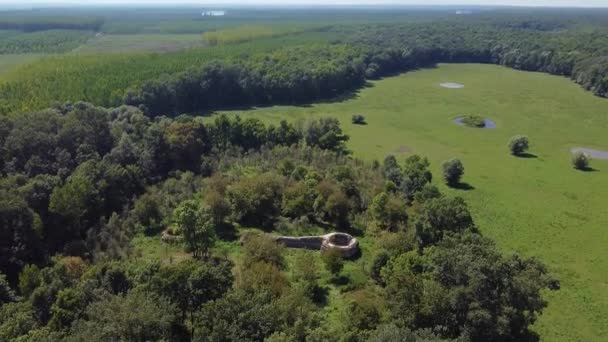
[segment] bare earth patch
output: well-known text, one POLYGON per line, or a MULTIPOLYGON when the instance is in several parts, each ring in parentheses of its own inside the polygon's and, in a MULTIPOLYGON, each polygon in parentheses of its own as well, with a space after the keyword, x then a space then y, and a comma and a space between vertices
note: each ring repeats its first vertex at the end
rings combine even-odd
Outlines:
POLYGON ((459 89, 464 88, 464 85, 462 84, 450 82, 445 82, 447 83, 441 83, 440 86, 444 88, 453 89, 459 89))
MULTIPOLYGON (((480 127, 478 128, 485 129, 495 129, 497 126, 495 121, 488 119, 484 119, 484 127, 480 127)), ((459 117, 455 119, 454 118, 454 122, 459 125, 464 126, 465 126, 463 122, 464 117, 459 117)))
POLYGON ((411 148, 407 147, 409 146, 401 145, 395 151, 395 152, 400 153, 407 153, 411 152, 411 148))
POLYGON ((571 151, 572 153, 581 152, 593 159, 599 159, 608 160, 608 151, 597 150, 588 148, 580 147, 575 147, 577 148, 572 148, 571 151))

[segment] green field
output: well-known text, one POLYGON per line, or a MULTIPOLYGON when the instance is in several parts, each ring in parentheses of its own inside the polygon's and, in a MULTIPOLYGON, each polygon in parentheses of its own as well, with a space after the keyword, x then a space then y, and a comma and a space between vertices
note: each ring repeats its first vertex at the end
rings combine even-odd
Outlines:
POLYGON ((561 281, 561 290, 546 294, 549 306, 534 328, 544 341, 599 341, 608 339, 608 235, 606 231, 608 219, 606 192, 608 188, 608 161, 592 161, 593 172, 575 171, 570 165, 570 148, 580 146, 608 150, 608 101, 594 96, 565 78, 536 73, 520 72, 498 66, 464 64, 460 65, 441 65, 437 68, 413 72, 373 83, 351 99, 340 102, 298 107, 272 107, 235 112, 243 116, 252 115, 267 121, 325 116, 338 116, 351 138, 349 145, 356 157, 382 160, 387 154, 394 153, 404 158, 411 153, 419 153, 430 158, 435 176, 440 175, 440 162, 452 157, 461 158, 466 168, 464 180, 472 190, 445 190, 464 197, 471 205, 477 224, 486 235, 495 239, 505 252, 517 252, 527 256, 537 256, 546 263, 561 281), (484 116, 497 121, 498 129, 488 130, 461 127, 452 122, 455 117, 468 114, 484 116), (530 137, 532 158, 517 158, 510 155, 506 147, 509 137, 523 133, 530 137), (350 123, 352 114, 365 114, 368 126, 355 126, 350 123), (464 89, 445 89, 438 85, 443 82, 457 82, 465 85, 464 89))
POLYGON ((74 50, 74 52, 87 54, 102 53, 119 53, 142 52, 169 52, 181 50, 189 48, 200 47, 204 45, 200 34, 111 34, 107 35, 100 35, 90 39, 87 43, 74 50))

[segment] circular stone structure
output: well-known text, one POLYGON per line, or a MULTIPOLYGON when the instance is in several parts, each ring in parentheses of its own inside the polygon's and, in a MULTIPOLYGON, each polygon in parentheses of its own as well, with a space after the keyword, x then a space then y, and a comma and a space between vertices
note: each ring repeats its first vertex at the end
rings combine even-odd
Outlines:
MULTIPOLYGON (((484 127, 479 127, 477 128, 484 129, 495 129, 497 126, 495 121, 488 119, 484 119, 484 127)), ((466 125, 463 123, 464 117, 459 117, 455 119, 454 118, 454 122, 459 125, 464 126, 466 125)))
POLYGON ((451 89, 460 89, 464 88, 464 85, 459 83, 447 82, 443 83, 440 83, 440 86, 444 88, 451 89))
POLYGON ((288 248, 312 249, 324 251, 332 249, 339 250, 344 258, 349 258, 355 256, 359 251, 359 245, 358 240, 349 234, 345 233, 334 232, 325 235, 317 236, 304 236, 300 237, 280 236, 275 238, 276 241, 283 244, 288 248))
POLYGON ((608 160, 608 151, 605 151, 587 148, 581 147, 575 147, 577 148, 572 148, 571 151, 573 153, 581 152, 585 154, 589 157, 593 159, 608 160))
POLYGON ((168 228, 161 233, 161 241, 167 243, 175 243, 182 242, 183 240, 183 235, 175 235, 171 234, 170 230, 168 228))
POLYGON ((322 251, 334 249, 340 251, 344 258, 348 258, 353 257, 358 252, 359 248, 357 239, 353 237, 349 234, 343 233, 332 233, 323 236, 324 240, 321 246, 322 251))

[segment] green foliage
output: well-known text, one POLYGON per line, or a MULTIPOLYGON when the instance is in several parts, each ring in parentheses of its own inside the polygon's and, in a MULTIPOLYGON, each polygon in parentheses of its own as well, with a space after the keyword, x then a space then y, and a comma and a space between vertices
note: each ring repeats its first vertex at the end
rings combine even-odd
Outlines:
POLYGON ((71 329, 71 333, 67 341, 79 341, 83 340, 92 341, 125 340, 170 340, 173 335, 172 327, 176 321, 176 310, 166 299, 150 297, 146 292, 132 291, 123 296, 109 296, 97 302, 92 303, 86 310, 84 318, 78 321, 71 329))
MULTIPOLYGON (((272 27, 256 21, 175 20, 162 13, 147 13, 155 19, 146 18, 142 21, 124 17, 106 25, 109 31, 128 33, 150 30, 157 32, 204 32, 212 46, 219 41, 252 41, 163 54, 149 54, 74 56, 47 59, 16 71, 1 91, 9 112, 40 109, 50 105, 55 100, 84 100, 107 106, 120 104, 127 89, 126 104, 145 105, 155 116, 161 109, 172 108, 171 113, 193 112, 212 108, 274 103, 304 103, 319 99, 329 99, 362 86, 366 80, 436 64, 458 62, 499 64, 518 69, 539 71, 568 76, 599 96, 608 95, 608 83, 605 76, 608 71, 607 46, 606 36, 597 32, 603 24, 599 21, 583 25, 573 25, 581 20, 576 14, 556 19, 560 31, 528 29, 526 23, 539 21, 547 13, 539 13, 522 24, 519 18, 504 18, 480 16, 461 17, 435 21, 424 15, 422 20, 386 20, 386 14, 371 15, 370 20, 376 25, 363 25, 359 16, 344 20, 351 25, 334 25, 335 18, 314 18, 318 23, 307 29, 294 29, 294 23, 276 26, 276 18, 272 17, 272 27), (163 95, 162 106, 156 109, 155 95, 163 95), (461 39, 452 39, 452 32, 460 32, 461 39), (234 26, 225 30, 216 30, 225 26, 234 26), (231 91, 217 91, 220 87, 231 91)), ((61 40, 52 46, 64 49, 78 40, 73 39, 64 44, 61 40)), ((99 26, 94 20, 79 27, 99 26)), ((131 13, 135 18, 142 14, 131 13)), ((45 31, 34 34, 50 34, 45 31)))
POLYGON ((389 258, 389 254, 385 251, 383 251, 374 257, 371 268, 370 272, 370 276, 373 280, 382 285, 385 285, 382 276, 382 268, 387 265, 389 258))
POLYGON ((81 288, 68 288, 57 293, 57 297, 51 308, 51 313, 52 317, 49 323, 49 326, 56 330, 61 330, 69 327, 72 322, 83 315, 83 311, 86 306, 86 295, 81 288))
POLYGON ((440 317, 443 321, 447 318, 448 331, 465 332, 471 340, 491 340, 504 339, 521 340, 531 335, 527 328, 537 320, 537 315, 547 304, 540 295, 540 290, 551 288, 554 280, 548 276, 546 268, 535 259, 527 259, 516 255, 504 257, 498 252, 492 242, 475 234, 464 234, 449 237, 440 244, 441 248, 429 252, 434 271, 432 271, 433 278, 442 285, 446 295, 447 303, 453 303, 454 298, 458 298, 469 304, 462 307, 466 312, 456 310, 452 315, 440 317), (457 290, 462 285, 466 291, 457 290))
POLYGON ((461 337, 476 341, 501 339, 518 340, 531 335, 527 328, 536 318, 536 313, 546 306, 539 294, 541 289, 550 287, 552 281, 545 268, 532 259, 523 259, 517 256, 507 258, 502 256, 489 241, 476 234, 466 233, 449 236, 435 248, 426 249, 421 256, 414 252, 406 253, 392 260, 383 271, 390 307, 393 315, 404 324, 411 324, 415 322, 441 322, 445 329, 442 335, 452 338, 461 337), (531 275, 526 282, 516 281, 525 274, 531 275), (504 276, 510 278, 505 282, 504 276))
POLYGON ((153 235, 159 233, 162 229, 162 223, 163 215, 160 208, 161 200, 158 194, 152 193, 145 193, 135 201, 132 213, 137 218, 137 230, 142 232, 147 235, 153 235))
POLYGON ((424 203, 422 209, 415 218, 414 223, 419 241, 422 246, 427 246, 436 243, 442 239, 445 233, 450 232, 462 232, 475 226, 467 205, 463 199, 459 197, 449 198, 451 197, 439 197, 441 198, 432 199, 424 203))
POLYGON ((103 18, 93 16, 71 15, 60 15, 54 14, 34 13, 23 11, 19 11, 13 12, 0 16, 0 30, 19 30, 29 32, 52 30, 58 29, 65 30, 97 30, 103 23, 103 18))
POLYGON ((0 339, 6 341, 13 340, 21 336, 25 336, 33 330, 39 327, 33 315, 32 308, 30 303, 21 301, 21 302, 10 303, 2 305, 0 305, 0 339))
POLYGON ((263 340, 279 329, 281 325, 281 318, 276 314, 277 310, 276 304, 272 302, 270 296, 262 293, 251 294, 246 292, 238 291, 229 292, 225 297, 204 306, 198 316, 197 325, 200 326, 199 335, 195 336, 195 339, 204 339, 210 341, 258 341, 263 340))
POLYGON ((332 223, 339 227, 344 227, 348 226, 349 203, 349 199, 339 186, 329 181, 325 180, 316 185, 317 196, 313 203, 313 207, 316 217, 324 221, 332 223))
POLYGON ((396 186, 394 187, 399 187, 403 183, 403 179, 402 168, 398 163, 394 155, 388 155, 384 160, 382 165, 382 169, 383 175, 386 179, 392 183, 391 187, 396 186))
MULTIPOLYGON (((155 274, 150 279, 145 281, 142 285, 158 295, 168 299, 180 310, 182 322, 189 316, 192 321, 195 314, 205 303, 220 298, 231 288, 234 278, 231 271, 232 263, 216 259, 210 259, 204 262, 182 262, 173 266, 164 266, 157 269, 155 274)), ((191 329, 191 334, 194 334, 194 325, 191 329)))
POLYGON ((293 273, 293 279, 296 283, 301 284, 302 291, 306 297, 316 303, 322 303, 325 299, 324 289, 320 286, 319 281, 320 278, 318 270, 317 260, 313 253, 299 253, 296 258, 293 264, 292 275, 293 273))
POLYGON ((260 262, 266 263, 275 266, 280 269, 282 269, 287 265, 283 255, 284 247, 276 242, 272 237, 261 234, 252 234, 246 238, 243 244, 243 263, 245 267, 260 262))
POLYGON ((408 215, 406 209, 406 202, 398 196, 390 193, 383 192, 375 196, 369 208, 369 212, 377 227, 384 230, 396 231, 404 227, 408 219, 408 215))
POLYGON ((190 200, 182 203, 176 208, 173 214, 174 221, 178 226, 183 234, 187 250, 191 252, 195 258, 207 257, 209 249, 213 247, 216 237, 212 217, 210 213, 196 201, 190 200))
POLYGON ((407 198, 411 200, 417 192, 421 191, 426 185, 432 181, 432 174, 429 169, 430 163, 426 157, 422 157, 418 155, 412 155, 406 159, 403 171, 403 176, 404 180, 401 186, 407 197, 407 198))
POLYGON ((266 37, 273 37, 300 32, 303 29, 287 26, 277 26, 246 25, 233 28, 228 28, 217 31, 211 31, 203 33, 202 37, 205 42, 211 46, 227 44, 244 42, 266 37))
POLYGON ((15 280, 22 267, 28 263, 39 262, 41 255, 40 245, 41 237, 40 224, 36 214, 27 205, 21 198, 6 192, 0 191, 0 236, 0 272, 5 273, 9 280, 15 280))
POLYGON ((467 115, 462 118, 462 123, 467 126, 470 127, 477 128, 481 128, 485 127, 485 119, 477 115, 467 115))
POLYGON ((250 293, 263 292, 271 294, 274 297, 279 297, 284 293, 285 293, 289 285, 288 279, 286 277, 276 265, 265 261, 247 261, 242 263, 244 267, 240 269, 236 284, 237 288, 250 293))
POLYGON ((464 173, 464 167, 459 159, 452 159, 442 163, 443 175, 444 180, 448 185, 453 187, 459 184, 461 178, 464 173))
MULTIPOLYGON (((47 31, 31 32, 26 33, 16 32, 14 34, 6 35, 0 34, 0 55, 9 54, 40 53, 60 53, 67 52, 76 48, 80 45, 84 43, 93 36, 93 32, 89 31, 67 30, 45 30, 47 31)), ((3 25, 2 20, 0 22, 0 29, 3 25)))
POLYGON ((348 320, 346 325, 350 331, 359 332, 372 331, 378 326, 381 320, 381 312, 376 301, 372 298, 368 297, 363 297, 363 299, 356 298, 359 300, 350 302, 347 306, 348 313, 347 317, 348 320))
MULTIPOLYGON (((466 240, 458 236, 469 227, 465 203, 442 203, 436 188, 431 191, 429 162, 419 157, 407 161, 398 187, 396 181, 385 187, 387 195, 400 197, 410 189, 414 199, 423 199, 410 204, 412 212, 417 212, 416 225, 420 240, 420 249, 403 257, 403 250, 411 250, 410 242, 402 233, 394 234, 399 246, 390 249, 390 257, 396 260, 379 267, 389 293, 391 316, 386 318, 415 329, 431 326, 442 336, 457 338, 465 332, 471 335, 473 340, 501 340, 518 339, 524 335, 534 316, 543 308, 538 299, 545 282, 543 266, 514 258, 505 265, 501 262, 473 264, 471 272, 463 267, 479 259, 496 260, 491 253, 482 253, 484 243, 474 239, 470 246, 471 253, 461 250, 444 252, 464 243, 460 240, 452 245, 445 241, 452 237, 447 231, 456 230, 454 239, 466 240), (499 305, 493 296, 488 289, 500 288, 499 305), (516 276, 505 281, 502 272, 516 276), (451 262, 460 256, 455 268, 451 262), (434 246, 425 250, 427 244, 434 246)), ((35 179, 40 188, 61 189, 75 178, 88 179, 99 194, 100 209, 95 211, 95 204, 87 205, 73 234, 64 234, 57 230, 68 216, 52 214, 60 223, 47 219, 45 201, 31 195, 43 192, 27 190, 27 207, 39 214, 46 232, 51 232, 49 241, 79 240, 83 256, 88 252, 85 244, 103 237, 112 229, 127 233, 133 218, 146 218, 147 211, 131 213, 131 198, 139 195, 144 189, 125 185, 140 184, 134 178, 146 184, 154 184, 168 177, 168 181, 152 188, 150 192, 158 191, 160 216, 167 215, 184 200, 201 197, 207 205, 207 185, 202 184, 200 175, 180 174, 175 163, 169 161, 168 136, 173 135, 173 155, 188 154, 190 143, 181 144, 178 136, 182 129, 168 130, 171 125, 191 123, 187 118, 147 120, 140 114, 117 110, 101 122, 111 123, 112 133, 108 148, 101 148, 82 139, 77 130, 80 124, 72 123, 67 135, 60 135, 69 143, 61 146, 78 157, 75 165, 49 171, 39 168, 47 162, 30 161, 32 154, 24 148, 23 165, 8 163, 7 173, 24 170, 33 175, 50 176, 35 179), (113 216, 107 224, 101 217, 108 217, 114 211, 125 213, 113 216)), ((185 298, 180 295, 194 289, 213 288, 206 271, 201 271, 201 285, 189 284, 190 269, 172 261, 167 267, 180 269, 166 272, 168 288, 160 287, 168 299, 160 300, 146 285, 150 284, 155 266, 130 265, 126 262, 97 273, 88 274, 82 281, 93 293, 102 295, 93 299, 97 304, 106 302, 104 292, 121 293, 120 300, 143 287, 150 302, 143 306, 166 312, 163 301, 171 302, 172 316, 179 317, 179 308, 187 307, 192 317, 170 319, 172 336, 167 336, 162 332, 141 338, 183 340, 184 336, 175 337, 172 333, 194 325, 193 321, 200 321, 193 334, 201 339, 259 340, 271 335, 286 335, 296 340, 305 340, 309 331, 318 331, 316 325, 305 318, 317 310, 328 327, 333 328, 333 309, 343 304, 344 299, 333 291, 327 308, 309 308, 307 296, 297 295, 297 286, 292 286, 272 255, 259 257, 260 261, 236 275, 243 278, 245 294, 235 299, 221 291, 212 296, 200 295, 185 298), (205 298, 198 302, 207 301, 200 315, 192 315, 197 305, 190 306, 190 298, 205 298)), ((218 210, 208 214, 208 221, 215 223, 228 219, 223 202, 219 199, 231 185, 266 174, 287 159, 294 160, 294 165, 306 165, 310 170, 287 181, 288 175, 278 180, 281 193, 273 204, 273 216, 278 217, 284 213, 283 189, 296 178, 303 179, 307 190, 313 189, 316 195, 312 210, 323 224, 341 225, 353 216, 360 215, 387 181, 380 174, 362 162, 346 160, 339 154, 307 147, 270 149, 261 147, 267 142, 272 146, 277 141, 261 121, 244 120, 238 124, 229 123, 227 131, 209 126, 208 144, 202 152, 182 164, 198 173, 202 153, 212 165, 214 172, 223 173, 231 184, 215 190, 218 210), (228 144, 242 149, 254 145, 247 154, 227 148, 228 144), (240 128, 244 129, 243 140, 234 138, 240 128), (221 141, 214 136, 227 138, 221 141)), ((76 287, 80 277, 64 275, 50 276, 44 271, 42 285, 33 291, 31 302, 34 307, 30 316, 36 317, 39 325, 57 321, 38 330, 33 336, 40 336, 54 327, 65 326, 83 312, 77 292, 63 290, 76 287)), ((76 338, 84 339, 90 332, 92 340, 111 339, 137 339, 137 336, 119 336, 125 327, 115 321, 106 325, 114 329, 113 334, 102 336, 105 318, 93 327, 83 328, 92 318, 84 315, 74 326, 76 338)), ((379 323, 374 308, 366 307, 351 309, 353 315, 344 320, 371 329, 379 323), (369 312, 371 318, 368 322, 364 314, 369 312)), ((35 154, 41 158, 54 153, 57 143, 54 135, 43 133, 41 141, 48 141, 48 151, 35 154)), ((12 176, 5 179, 7 188, 20 191, 28 176, 12 176)), ((49 122, 63 130, 62 117, 70 110, 58 109, 61 114, 49 115, 49 122)), ((345 270, 350 275, 361 265, 363 269, 368 259, 364 259, 360 264, 348 263, 345 270)), ((138 335, 144 331, 140 322, 126 319, 138 335)), ((362 339, 373 332, 367 331, 347 336, 362 339)), ((64 243, 49 243, 54 251, 63 250, 64 243)), ((238 253, 238 246, 226 242, 231 253, 238 253)), ((292 212, 305 212, 311 208, 300 209, 301 200, 292 212)), ((371 242, 365 237, 364 252, 368 252, 371 242)), ((158 330, 166 331, 167 323, 157 323, 158 330)), ((251 195, 246 202, 256 205, 255 196, 251 195)), ((155 322, 156 318, 145 317, 141 320, 155 322)), ((82 136, 93 136, 93 131, 86 131, 82 136)), ((129 310, 111 308, 120 314, 129 310)), ((400 170, 396 161, 391 170, 400 170)), ((63 205, 63 211, 69 214, 68 205, 63 205)), ((66 204, 69 196, 59 196, 66 204)), ((135 255, 131 262, 142 262, 135 255)), ((89 119, 81 119, 83 127, 89 119)), ((303 192, 296 191, 295 199, 303 192)), ((28 321, 24 319, 22 326, 27 326, 28 321)), ((185 134, 197 138, 199 134, 185 134)), ((36 188, 30 183, 28 189, 36 188)), ((60 161, 70 158, 56 158, 60 161)))
POLYGON ((41 281, 40 269, 35 265, 30 264, 25 266, 19 275, 19 289, 21 294, 25 297, 29 297, 36 288, 40 285, 41 281))
MULTIPOLYGON (((597 189, 607 184, 606 163, 591 161, 591 166, 598 171, 593 173, 593 181, 582 181, 590 175, 571 171, 569 150, 573 147, 597 145, 605 135, 600 125, 591 122, 606 122, 601 114, 606 104, 604 100, 583 91, 563 77, 514 71, 507 68, 489 65, 443 64, 432 70, 423 70, 384 79, 361 91, 358 98, 336 103, 322 103, 309 107, 283 107, 261 108, 246 112, 269 123, 285 118, 309 120, 331 113, 343 123, 343 128, 351 137, 348 145, 356 157, 367 161, 380 160, 393 150, 400 165, 409 154, 395 151, 405 145, 415 153, 422 153, 429 158, 436 186, 448 195, 464 196, 480 230, 495 239, 499 246, 509 249, 526 250, 543 259, 562 281, 576 284, 545 296, 550 304, 533 328, 543 339, 602 340, 604 306, 583 305, 579 300, 580 296, 602 297, 601 275, 608 272, 608 260, 601 257, 604 251, 602 228, 604 224, 601 215, 604 201, 597 189), (464 192, 448 189, 443 185, 440 163, 450 157, 456 157, 467 163, 464 181, 474 184, 476 189, 464 192), (450 124, 454 112, 493 113, 502 128, 498 131, 457 129, 450 124), (510 136, 522 131, 525 125, 525 132, 533 132, 539 144, 532 146, 539 159, 511 158, 506 146, 510 136), (597 262, 584 261, 574 264, 568 262, 568 256, 578 255, 579 248, 566 241, 582 240, 589 255, 594 255, 597 262), (448 91, 436 84, 447 76, 466 85, 468 90, 461 92, 448 91), (363 112, 373 124, 362 130, 349 124, 353 111, 363 112), (550 234, 555 224, 563 228, 562 237, 550 234), (489 96, 487 87, 476 86, 481 82, 492 85, 496 92, 489 96), (586 137, 583 142, 577 132, 584 132, 586 137), (587 329, 565 329, 573 325, 587 329), (585 205, 579 205, 583 197, 587 199, 585 205), (369 135, 376 137, 371 145, 369 135), (541 189, 553 189, 557 191, 537 191, 541 189), (540 245, 533 241, 548 241, 540 245), (582 226, 591 228, 580 231, 582 226), (568 141, 578 143, 569 146, 568 141), (402 96, 406 92, 412 96, 402 96)), ((413 210, 419 203, 414 195, 413 210)), ((415 214, 411 211, 411 223, 415 214)))
POLYGON ((353 124, 360 125, 365 125, 367 124, 366 120, 364 116, 360 114, 356 114, 352 116, 351 121, 353 124))
POLYGON ((439 342, 454 341, 451 339, 447 340, 435 335, 432 331, 426 329, 413 332, 409 329, 400 327, 394 324, 386 324, 380 326, 374 333, 370 339, 371 342, 416 342, 420 341, 431 342, 439 342))
POLYGON ((522 155, 523 153, 529 149, 529 142, 528 137, 519 135, 511 138, 508 145, 511 154, 518 156, 522 155))
POLYGON ((187 120, 183 121, 173 121, 167 126, 164 132, 169 151, 169 157, 174 168, 182 170, 188 170, 192 171, 198 169, 202 154, 206 152, 210 149, 210 144, 207 131, 203 123, 197 120, 187 120))
POLYGON ((337 151, 342 152, 347 152, 345 144, 349 139, 348 135, 343 134, 338 120, 334 118, 322 118, 317 121, 310 122, 306 130, 305 137, 306 142, 309 146, 318 147, 322 149, 337 151))
POLYGON ((6 279, 6 277, 4 274, 0 273, 0 307, 1 307, 5 304, 13 301, 17 298, 14 292, 11 288, 6 279))
POLYGON ((266 173, 248 178, 241 179, 239 182, 228 187, 226 195, 236 219, 240 223, 257 226, 270 226, 279 214, 283 188, 279 177, 271 173, 266 173))
POLYGON ((571 158, 571 162, 574 168, 580 170, 588 170, 589 168, 589 158, 585 153, 581 152, 574 152, 571 158))
POLYGON ((342 255, 340 251, 336 249, 329 249, 324 251, 323 250, 321 257, 324 264, 326 268, 333 276, 337 276, 342 270, 344 266, 344 260, 342 255))
POLYGON ((96 188, 94 182, 90 177, 94 173, 95 162, 90 162, 81 166, 77 173, 71 177, 65 185, 54 190, 51 196, 49 206, 49 210, 54 213, 58 214, 70 220, 75 223, 80 221, 87 213, 88 208, 97 208, 104 205, 98 201, 96 188))
POLYGON ((296 182, 286 187, 283 194, 282 211, 283 215, 293 218, 297 218, 310 215, 314 212, 313 204, 317 195, 315 189, 310 182, 296 182))

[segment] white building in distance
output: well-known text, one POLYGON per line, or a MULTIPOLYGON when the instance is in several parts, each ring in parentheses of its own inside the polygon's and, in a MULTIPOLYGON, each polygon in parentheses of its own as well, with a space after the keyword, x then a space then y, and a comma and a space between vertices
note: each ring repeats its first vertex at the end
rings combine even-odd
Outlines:
POLYGON ((226 11, 222 10, 210 10, 208 11, 203 11, 202 14, 203 17, 210 16, 215 17, 220 16, 224 16, 226 15, 226 11))

